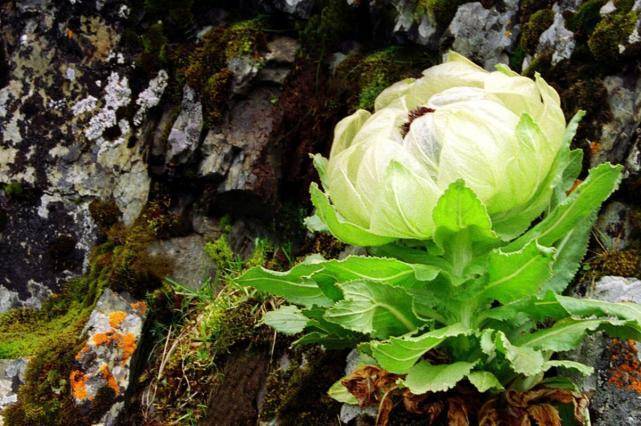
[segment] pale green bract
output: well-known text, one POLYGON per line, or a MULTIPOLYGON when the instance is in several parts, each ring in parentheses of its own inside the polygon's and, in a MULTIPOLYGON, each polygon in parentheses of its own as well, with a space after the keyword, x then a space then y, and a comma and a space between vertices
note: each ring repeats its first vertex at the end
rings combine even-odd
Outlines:
POLYGON ((391 239, 409 239, 426 240, 433 236, 435 228, 431 213, 439 198, 450 184, 460 179, 480 198, 492 219, 495 231, 502 237, 512 237, 523 231, 544 209, 552 196, 551 182, 560 170, 552 167, 561 150, 569 141, 564 141, 565 123, 558 95, 538 74, 534 80, 518 75, 503 65, 493 72, 488 72, 456 53, 450 51, 443 64, 425 70, 421 78, 403 80, 384 90, 376 99, 374 114, 360 109, 336 125, 329 161, 317 155, 314 162, 330 202, 320 203, 318 195, 313 196, 320 220, 340 239, 351 244, 369 246, 385 244, 391 239))
MULTIPOLYGON (((498 74, 485 72, 457 54, 449 54, 447 63, 427 70, 423 79, 399 82, 380 94, 374 115, 360 110, 338 124, 329 162, 318 156, 314 158, 325 192, 312 184, 311 193, 317 216, 307 223, 317 230, 327 230, 344 242, 369 246, 369 255, 327 260, 315 254, 284 273, 255 267, 236 279, 235 283, 283 298, 289 304, 267 314, 264 321, 281 333, 299 336, 294 345, 319 344, 327 348, 358 348, 361 358, 401 377, 397 383, 416 394, 445 391, 464 380, 482 392, 499 392, 507 389, 526 390, 540 383, 568 382, 545 376, 566 370, 591 375, 592 368, 574 361, 558 359, 557 354, 577 347, 587 334, 603 331, 617 337, 641 340, 641 306, 633 303, 613 303, 561 295, 580 267, 599 207, 619 185, 622 167, 604 163, 590 170, 586 178, 571 191, 581 170, 582 153, 569 147, 583 113, 579 112, 565 128, 556 93, 538 77, 535 82, 518 76, 502 65, 498 74), (400 140, 399 128, 409 111, 424 104, 437 110, 415 120, 408 130, 413 139, 400 140), (426 355, 434 349, 446 354, 450 363, 431 364, 426 355), (437 148, 439 161, 433 160, 426 148, 437 148)), ((339 380, 330 390, 330 396, 351 405, 356 401, 339 380)))

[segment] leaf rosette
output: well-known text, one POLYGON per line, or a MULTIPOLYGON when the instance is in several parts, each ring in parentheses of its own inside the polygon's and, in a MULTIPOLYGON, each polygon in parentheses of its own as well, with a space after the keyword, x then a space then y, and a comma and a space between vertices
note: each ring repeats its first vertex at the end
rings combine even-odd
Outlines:
MULTIPOLYGON (((579 345, 587 334, 602 331, 618 337, 641 340, 641 307, 633 303, 613 303, 561 295, 580 267, 599 207, 619 185, 622 167, 605 163, 593 168, 582 182, 577 181, 582 161, 581 151, 569 149, 582 112, 565 125, 557 94, 538 75, 534 82, 500 65, 495 73, 486 72, 459 55, 450 53, 445 64, 426 70, 422 79, 402 81, 385 90, 378 98, 374 115, 360 110, 337 125, 330 160, 314 157, 325 191, 312 184, 311 193, 317 215, 308 222, 346 242, 368 246, 368 255, 326 260, 315 254, 285 273, 255 267, 236 279, 236 283, 278 296, 290 303, 266 315, 265 322, 281 333, 299 336, 294 344, 321 344, 328 348, 356 348, 375 370, 394 375, 396 385, 405 392, 410 405, 414 395, 447 391, 462 381, 482 392, 526 392, 542 382, 553 387, 546 375, 567 369, 588 376, 593 368, 559 356, 579 345), (435 110, 414 118, 401 135, 406 116, 418 106, 435 110)), ((342 401, 356 401, 339 381, 329 393, 342 401)))

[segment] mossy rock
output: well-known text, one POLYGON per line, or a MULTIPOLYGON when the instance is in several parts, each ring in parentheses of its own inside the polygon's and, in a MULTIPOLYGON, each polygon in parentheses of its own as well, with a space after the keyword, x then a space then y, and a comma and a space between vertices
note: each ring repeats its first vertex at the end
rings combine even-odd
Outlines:
POLYGON ((608 1, 604 0, 588 0, 579 6, 576 12, 567 21, 568 29, 575 32, 578 32, 583 35, 590 34, 601 19, 600 10, 603 5, 608 1))
POLYGON ((427 14, 433 16, 437 24, 441 28, 445 28, 449 25, 456 13, 459 6, 469 1, 467 0, 419 0, 417 5, 416 12, 418 15, 427 14))
POLYGON ((598 23, 589 38, 588 43, 591 52, 595 59, 602 62, 615 61, 619 60, 621 56, 620 47, 628 44, 628 37, 634 30, 637 19, 637 12, 628 12, 626 13, 615 13, 607 15, 598 23))
POLYGON ((538 45, 540 35, 548 28, 551 26, 554 20, 554 12, 550 9, 542 9, 532 14, 529 20, 523 27, 520 40, 519 45, 523 50, 531 54, 534 54, 538 45))

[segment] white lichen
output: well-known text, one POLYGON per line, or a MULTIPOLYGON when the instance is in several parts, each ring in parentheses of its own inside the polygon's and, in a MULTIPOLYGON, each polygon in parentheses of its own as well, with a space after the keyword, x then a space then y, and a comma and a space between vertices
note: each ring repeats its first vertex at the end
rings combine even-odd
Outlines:
POLYGON ((136 101, 136 103, 139 107, 133 119, 133 124, 136 126, 140 126, 148 110, 158 105, 167 86, 168 80, 168 73, 164 70, 160 70, 155 78, 150 81, 148 87, 140 93, 136 101))
POLYGON ((112 72, 108 79, 105 89, 104 104, 103 108, 95 115, 90 120, 88 126, 85 130, 85 136, 90 140, 95 140, 101 137, 105 130, 116 125, 116 111, 121 107, 128 105, 130 101, 131 91, 129 87, 127 77, 120 77, 116 72, 112 72))

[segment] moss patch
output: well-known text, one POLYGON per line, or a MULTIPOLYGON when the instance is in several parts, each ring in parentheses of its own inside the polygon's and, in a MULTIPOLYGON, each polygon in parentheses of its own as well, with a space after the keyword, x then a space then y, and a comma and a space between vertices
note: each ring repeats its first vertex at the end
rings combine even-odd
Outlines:
POLYGON ((552 25, 554 18, 554 12, 550 9, 544 9, 533 13, 527 23, 523 27, 519 44, 520 47, 527 52, 533 54, 537 48, 540 35, 548 28, 552 25))
POLYGON ((601 19, 600 11, 601 7, 607 2, 604 0, 588 0, 579 6, 575 14, 570 17, 567 21, 568 29, 574 32, 577 32, 581 35, 590 34, 601 19))
POLYGON ((442 28, 447 27, 454 17, 459 6, 467 2, 467 0, 419 0, 417 5, 416 12, 418 15, 429 14, 433 16, 438 26, 442 28))
POLYGON ((627 13, 613 13, 605 16, 596 26, 588 41, 589 49, 596 60, 604 62, 617 60, 621 57, 620 46, 626 46, 628 37, 634 29, 638 15, 634 12, 627 13))
POLYGON ((362 109, 373 109, 376 97, 386 88, 395 82, 405 78, 419 75, 422 70, 433 64, 434 60, 425 54, 414 49, 393 46, 365 55, 354 54, 337 67, 337 79, 343 79, 346 85, 353 84, 357 80, 357 91, 350 102, 351 110, 362 109))

